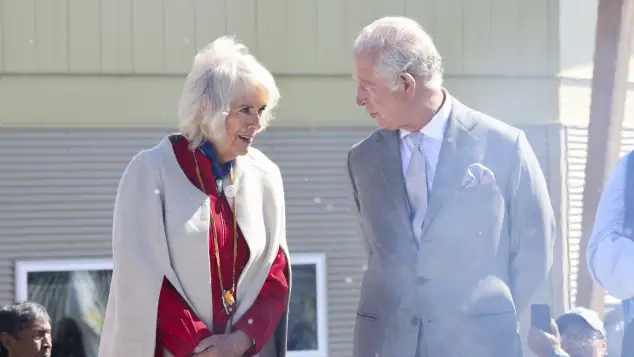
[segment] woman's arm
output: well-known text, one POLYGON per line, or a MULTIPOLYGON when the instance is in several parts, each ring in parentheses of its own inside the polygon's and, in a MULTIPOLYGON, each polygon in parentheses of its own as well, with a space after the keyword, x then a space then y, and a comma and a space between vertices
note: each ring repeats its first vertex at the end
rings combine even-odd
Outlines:
POLYGON ((234 328, 242 331, 252 338, 255 344, 251 349, 247 351, 247 356, 252 356, 258 353, 262 348, 270 339, 275 331, 286 308, 289 295, 288 272, 287 260, 284 251, 280 248, 270 270, 266 280, 258 296, 250 308, 237 323, 234 324, 234 328))
POLYGON ((193 354, 195 348, 201 340, 210 336, 211 333, 207 327, 190 309, 170 282, 164 277, 158 305, 157 328, 157 340, 160 346, 164 347, 175 357, 187 357, 193 354))

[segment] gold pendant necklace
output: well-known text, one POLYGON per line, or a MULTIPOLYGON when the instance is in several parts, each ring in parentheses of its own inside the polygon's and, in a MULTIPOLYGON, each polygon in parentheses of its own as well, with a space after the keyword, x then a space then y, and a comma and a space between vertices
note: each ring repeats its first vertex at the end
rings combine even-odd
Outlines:
MULTIPOLYGON (((210 218, 215 255, 219 282, 222 294, 222 298, 223 306, 227 315, 231 316, 235 313, 237 305, 236 298, 235 275, 237 256, 237 234, 236 203, 235 194, 232 199, 233 207, 233 226, 234 230, 233 241, 233 250, 232 283, 231 289, 224 290, 221 271, 219 249, 217 231, 215 222, 210 206, 210 218)), ((193 154, 196 167, 196 173, 199 184, 204 193, 208 195, 204 182, 201 175, 200 170, 195 151, 191 153, 193 154)), ((233 168, 230 169, 230 177, 231 185, 234 186, 234 181, 233 168)), ((223 187, 217 183, 219 199, 223 187)))

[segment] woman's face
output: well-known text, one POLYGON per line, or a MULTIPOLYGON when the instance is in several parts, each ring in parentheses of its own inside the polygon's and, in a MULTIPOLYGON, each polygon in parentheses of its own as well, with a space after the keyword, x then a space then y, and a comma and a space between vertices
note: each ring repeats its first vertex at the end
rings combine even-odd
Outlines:
POLYGON ((223 163, 233 160, 238 156, 246 155, 254 138, 262 128, 261 117, 263 112, 266 108, 266 104, 268 100, 268 91, 262 86, 248 87, 246 91, 234 98, 231 104, 230 110, 226 118, 226 135, 221 143, 214 143, 217 149, 218 159, 223 163))

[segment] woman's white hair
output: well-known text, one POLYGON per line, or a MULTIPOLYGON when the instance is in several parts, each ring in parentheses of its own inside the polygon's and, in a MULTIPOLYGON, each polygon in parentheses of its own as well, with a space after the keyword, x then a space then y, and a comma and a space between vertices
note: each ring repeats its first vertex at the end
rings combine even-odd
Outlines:
POLYGON ((443 74, 442 59, 434 44, 432 39, 416 21, 405 17, 383 17, 375 21, 361 30, 354 43, 354 55, 369 55, 374 56, 376 74, 386 80, 393 90, 398 89, 398 78, 401 73, 408 73, 414 76, 422 76, 426 86, 439 90, 442 85, 443 74))
POLYGON ((180 133, 189 140, 191 149, 197 148, 204 140, 221 141, 226 135, 226 124, 225 120, 229 112, 232 100, 252 87, 261 86, 268 91, 268 101, 265 109, 261 116, 262 131, 273 117, 273 110, 277 105, 280 95, 272 74, 252 55, 244 44, 237 42, 231 37, 224 36, 217 39, 198 52, 194 59, 193 66, 185 81, 178 108, 178 114, 180 121, 180 133))

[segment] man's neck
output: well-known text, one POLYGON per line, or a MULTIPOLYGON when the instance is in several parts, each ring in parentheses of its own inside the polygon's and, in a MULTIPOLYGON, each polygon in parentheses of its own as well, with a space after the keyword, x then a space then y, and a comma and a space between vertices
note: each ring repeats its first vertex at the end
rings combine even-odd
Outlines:
POLYGON ((406 128, 405 129, 411 132, 415 131, 419 131, 427 125, 442 108, 446 100, 446 94, 444 90, 436 92, 421 102, 420 113, 422 114, 416 116, 417 122, 406 128))

